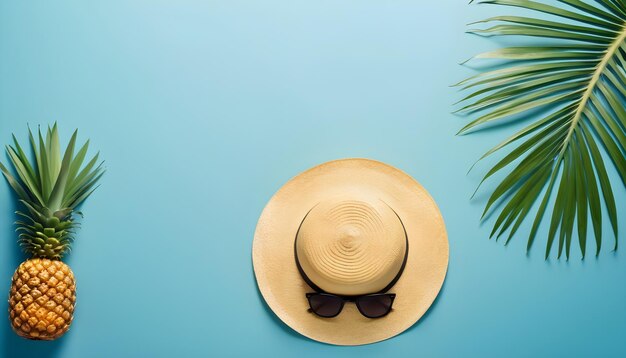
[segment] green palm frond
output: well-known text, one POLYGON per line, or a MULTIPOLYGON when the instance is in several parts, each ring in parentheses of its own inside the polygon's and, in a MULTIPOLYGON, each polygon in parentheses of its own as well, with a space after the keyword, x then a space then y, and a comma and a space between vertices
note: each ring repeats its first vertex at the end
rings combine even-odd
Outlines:
POLYGON ((489 196, 483 215, 492 212, 498 214, 491 235, 499 237, 508 232, 507 244, 537 205, 528 239, 527 250, 531 249, 544 214, 551 214, 545 256, 549 257, 554 241, 558 240, 558 258, 564 252, 569 259, 572 238, 576 236, 584 259, 589 225, 593 227, 597 256, 601 249, 603 212, 607 213, 614 235, 614 250, 618 242, 617 210, 611 183, 606 166, 611 163, 626 186, 626 44, 626 0, 598 0, 592 1, 570 0, 551 1, 509 0, 484 0, 477 3, 503 5, 521 8, 543 14, 542 18, 515 16, 498 16, 471 24, 480 27, 467 32, 485 36, 527 36, 535 39, 533 44, 499 49, 478 55, 474 58, 500 60, 500 66, 480 73, 457 84, 468 93, 457 112, 477 117, 461 129, 460 134, 469 133, 489 125, 521 120, 541 114, 536 121, 522 129, 483 155, 482 159, 504 148, 509 150, 485 176, 481 183, 506 168, 504 178, 489 196))

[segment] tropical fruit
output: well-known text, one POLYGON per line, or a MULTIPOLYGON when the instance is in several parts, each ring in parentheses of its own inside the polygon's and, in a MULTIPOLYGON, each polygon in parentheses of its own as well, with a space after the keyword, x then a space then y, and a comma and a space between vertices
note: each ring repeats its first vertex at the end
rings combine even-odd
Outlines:
POLYGON ((27 155, 13 135, 13 145, 6 146, 13 172, 0 163, 0 169, 19 200, 20 210, 16 212, 19 218, 16 222, 19 244, 30 257, 17 268, 13 277, 9 297, 9 318, 14 331, 19 335, 28 339, 51 340, 58 338, 67 332, 73 319, 74 307, 76 299, 76 285, 73 272, 61 259, 70 251, 78 225, 74 218, 83 214, 75 210, 95 190, 104 170, 97 154, 83 166, 89 145, 89 140, 75 153, 77 130, 72 136, 62 157, 59 141, 57 124, 48 128, 45 137, 39 128, 37 139, 29 128, 29 138, 32 156, 27 155))

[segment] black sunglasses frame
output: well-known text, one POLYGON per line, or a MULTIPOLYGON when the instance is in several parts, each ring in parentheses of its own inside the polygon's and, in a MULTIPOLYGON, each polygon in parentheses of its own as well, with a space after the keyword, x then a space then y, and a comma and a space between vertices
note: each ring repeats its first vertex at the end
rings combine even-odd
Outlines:
POLYGON ((392 293, 377 293, 359 296, 340 296, 327 293, 314 292, 310 293, 306 293, 306 297, 309 304, 309 308, 308 311, 314 313, 320 317, 327 318, 332 318, 337 316, 341 313, 346 302, 354 302, 361 315, 371 319, 382 318, 389 314, 393 309, 392 307, 396 294, 392 293), (362 309, 359 302, 360 298, 367 297, 376 297, 378 296, 385 296, 390 298, 390 303, 389 308, 383 315, 377 316, 371 316, 365 313, 362 309), (315 296, 323 296, 341 299, 341 305, 338 311, 335 315, 330 316, 326 316, 320 315, 312 309, 310 299, 315 296))

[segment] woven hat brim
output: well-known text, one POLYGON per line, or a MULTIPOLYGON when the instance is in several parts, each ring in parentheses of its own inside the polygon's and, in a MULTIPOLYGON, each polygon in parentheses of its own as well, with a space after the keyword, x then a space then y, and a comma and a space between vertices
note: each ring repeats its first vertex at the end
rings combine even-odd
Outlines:
POLYGON ((268 305, 283 322, 299 333, 314 340, 337 345, 359 345, 377 342, 394 336, 406 330, 418 321, 429 308, 439 293, 446 275, 449 253, 447 234, 442 216, 434 201, 422 186, 407 174, 384 163, 366 159, 343 159, 322 164, 300 174, 289 181, 271 198, 262 213, 257 225, 253 245, 253 265, 258 287, 268 305), (294 241, 297 230, 302 219, 313 206, 326 198, 353 194, 356 198, 365 193, 381 198, 396 211, 404 223, 409 241, 409 251, 405 271, 390 291, 396 294, 393 310, 389 315, 379 319, 370 319, 361 315, 353 304, 346 304, 342 312, 335 318, 321 318, 309 312, 305 294, 313 291, 300 276, 294 258, 294 241))

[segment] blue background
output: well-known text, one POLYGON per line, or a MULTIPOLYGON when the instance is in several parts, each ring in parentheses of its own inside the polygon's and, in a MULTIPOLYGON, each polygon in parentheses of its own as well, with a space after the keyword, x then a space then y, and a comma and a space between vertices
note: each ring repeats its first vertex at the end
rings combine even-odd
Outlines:
MULTIPOLYGON (((474 72, 457 62, 504 43, 463 34, 466 23, 495 14, 514 13, 514 9, 470 5, 460 0, 240 1, 107 1, 100 2, 72 1, 0 1, 0 143, 9 143, 11 132, 25 140, 27 126, 59 122, 64 142, 75 127, 101 151, 108 169, 101 186, 82 208, 86 215, 72 254, 67 258, 79 281, 76 317, 69 334, 56 342, 33 342, 16 338, 6 321, 0 325, 0 357, 173 357, 265 355, 310 357, 441 356, 493 357, 556 356, 626 356, 626 265, 622 249, 611 253, 612 239, 608 234, 600 257, 581 261, 577 247, 571 260, 543 259, 546 228, 528 257, 525 253, 525 237, 520 235, 508 246, 487 239, 492 221, 480 225, 479 218, 492 182, 472 201, 468 199, 493 158, 466 174, 473 161, 513 130, 513 126, 462 137, 454 135, 466 120, 449 113, 461 94, 448 86, 474 72), (401 335, 381 343, 358 347, 337 347, 310 341, 286 327, 267 309, 256 288, 251 262, 251 246, 257 218, 273 193, 292 176, 322 162, 343 157, 366 157, 381 160, 403 169, 423 184, 437 201, 447 224, 451 248, 448 277, 438 299, 423 320, 401 335)), ((0 282, 7 293, 12 272, 24 257, 18 250, 12 224, 14 207, 7 184, 0 184, 0 282)), ((612 172, 623 229, 625 191, 612 172)), ((1 301, 0 312, 6 312, 6 300, 1 301)))

